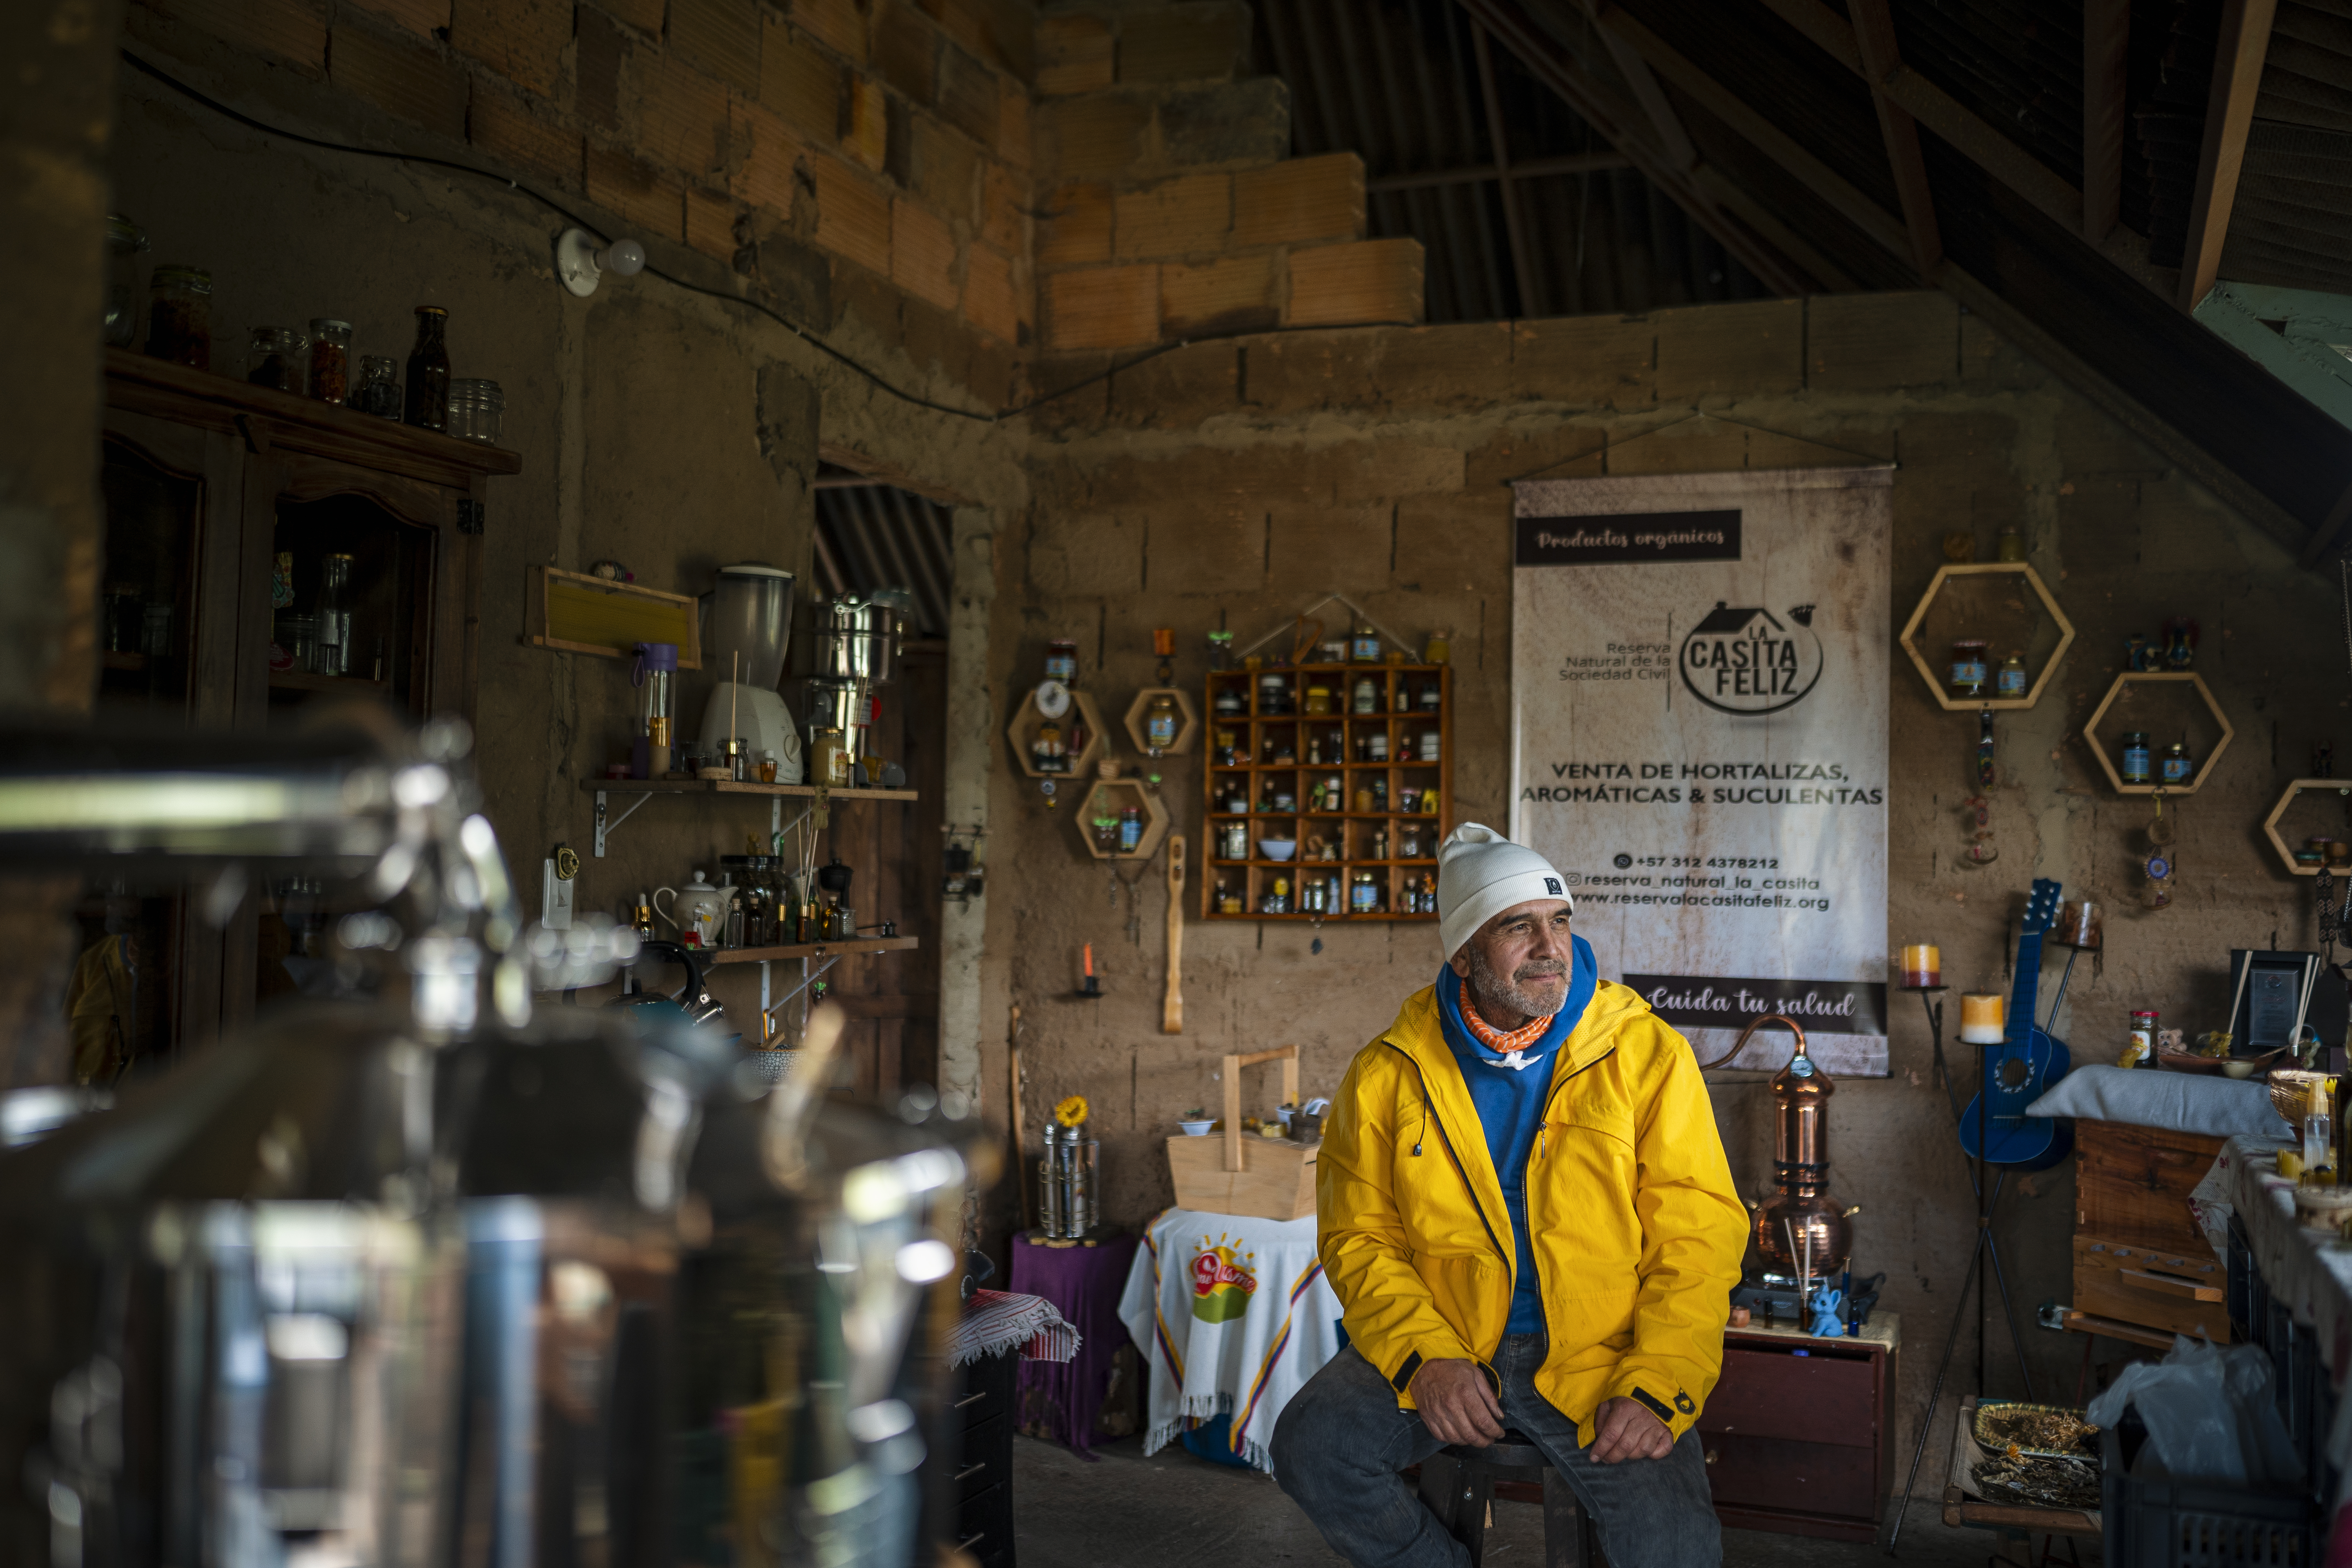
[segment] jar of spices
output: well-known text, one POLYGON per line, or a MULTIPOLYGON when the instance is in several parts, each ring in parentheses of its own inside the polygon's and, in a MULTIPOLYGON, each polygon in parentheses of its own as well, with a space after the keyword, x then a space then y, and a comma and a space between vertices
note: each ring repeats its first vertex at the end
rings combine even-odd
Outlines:
POLYGON ((391 356, 362 356, 359 383, 349 394, 347 405, 362 414, 396 420, 403 416, 403 395, 398 380, 398 364, 391 356))
POLYGON ((2159 764, 2159 778, 2166 786, 2179 786, 2189 782, 2194 768, 2185 741, 2173 742, 2164 752, 2159 764))
POLYGON ((307 390, 310 399, 331 404, 345 404, 349 390, 349 353, 352 327, 349 321, 323 318, 310 320, 307 390))
POLYGON ((2003 661, 1997 674, 1996 695, 2001 700, 2022 700, 2028 689, 2028 674, 2022 651, 2012 651, 2003 661))
POLYGON ((1352 688, 1351 711, 1358 714, 1371 714, 1379 711, 1379 696, 1377 684, 1369 675, 1358 679, 1352 688))
POLYGON ((1965 700, 1976 700, 1982 697, 1989 677, 1987 653, 1989 644, 1984 638, 1958 639, 1953 643, 1948 682, 1951 696, 1965 700))
POLYGON ((2132 1010, 2126 1053, 2118 1066, 2153 1068, 2158 1066, 2156 1053, 2159 1012, 2152 1010, 2132 1010))
POLYGON ((148 355, 201 370, 211 370, 210 299, 213 282, 209 271, 184 265, 158 265, 151 277, 149 330, 146 351, 148 355))
POLYGON ((456 437, 487 445, 496 445, 501 437, 504 395, 499 382, 485 379, 467 378, 451 381, 446 433, 456 437))
POLYGON ((2148 735, 2143 731, 2130 731, 2122 736, 2122 756, 2121 777, 2125 784, 2148 784, 2151 781, 2151 759, 2148 735))
POLYGON ((1350 913, 1364 914, 1379 912, 1380 890, 1374 873, 1370 870, 1359 870, 1354 873, 1350 887, 1350 913))
POLYGON ((107 222, 109 284, 103 341, 113 346, 128 348, 135 337, 136 299, 136 256, 149 249, 148 239, 138 225, 122 214, 110 214, 107 222))
POLYGON ((417 334, 405 365, 407 383, 404 413, 404 422, 412 426, 443 432, 447 425, 450 378, 448 355, 446 344, 446 310, 437 306, 416 306, 417 334))

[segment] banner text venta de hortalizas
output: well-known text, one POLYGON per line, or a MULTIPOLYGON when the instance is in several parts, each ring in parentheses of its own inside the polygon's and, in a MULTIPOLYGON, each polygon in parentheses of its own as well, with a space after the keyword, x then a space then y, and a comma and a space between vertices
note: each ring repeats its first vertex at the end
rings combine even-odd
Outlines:
POLYGON ((1801 806, 1883 805, 1884 786, 1853 779, 1843 763, 1814 762, 1553 762, 1547 766, 1556 783, 1523 784, 1519 799, 1523 805, 1699 805, 1801 806))

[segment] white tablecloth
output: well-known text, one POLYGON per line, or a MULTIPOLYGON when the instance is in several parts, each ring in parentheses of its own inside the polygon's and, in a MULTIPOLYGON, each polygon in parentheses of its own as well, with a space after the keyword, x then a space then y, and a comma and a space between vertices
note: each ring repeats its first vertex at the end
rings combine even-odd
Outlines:
POLYGON ((1157 1452, 1186 1429, 1230 1414, 1232 1451, 1271 1474, 1270 1438, 1287 1398, 1339 1352, 1340 1305, 1325 1279, 1317 1252, 1317 1222, 1312 1216, 1286 1222, 1170 1208, 1151 1221, 1129 1273, 1118 1312, 1150 1369, 1147 1453, 1157 1452))

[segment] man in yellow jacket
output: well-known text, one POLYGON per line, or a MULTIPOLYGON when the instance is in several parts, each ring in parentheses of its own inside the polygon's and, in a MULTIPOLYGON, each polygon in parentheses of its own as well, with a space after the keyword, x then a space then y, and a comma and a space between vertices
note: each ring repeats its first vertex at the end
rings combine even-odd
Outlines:
POLYGON ((1628 988, 1600 979, 1591 946, 1570 931, 1573 907, 1562 876, 1538 854, 1475 823, 1450 835, 1439 855, 1440 934, 1448 958, 1434 984, 1408 998, 1394 1025, 1357 1055, 1333 1103, 1318 1162, 1319 1249, 1351 1342, 1288 1403, 1272 1441, 1275 1473, 1331 1544, 1359 1568, 1451 1568, 1469 1560, 1396 1473, 1452 1444, 1486 1445, 1513 1431, 1541 1449, 1594 1516, 1612 1568, 1674 1568, 1720 1562, 1720 1539, 1694 1423, 1719 1373, 1729 1289, 1738 1281, 1747 1228, 1691 1047, 1628 988))

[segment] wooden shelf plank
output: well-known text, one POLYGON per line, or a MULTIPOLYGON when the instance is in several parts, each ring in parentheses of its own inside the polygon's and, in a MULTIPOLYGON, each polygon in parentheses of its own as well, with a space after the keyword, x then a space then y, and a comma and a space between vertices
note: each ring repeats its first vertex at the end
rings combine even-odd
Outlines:
POLYGON ((268 685, 270 689, 323 692, 362 691, 376 695, 388 695, 390 690, 388 683, 354 676, 337 676, 294 670, 271 670, 268 677, 268 685))
POLYGON ((711 950, 702 954, 717 965, 803 959, 827 956, 905 951, 918 949, 920 939, 912 936, 865 938, 822 942, 750 948, 711 950))
MULTIPOLYGON (((818 793, 817 786, 803 784, 770 784, 751 781, 740 783, 723 780, 636 780, 591 779, 581 782, 584 793, 654 795, 734 795, 813 798, 818 793)), ((919 799, 917 790, 839 786, 827 790, 828 798, 838 801, 866 800, 911 802, 919 799)))

